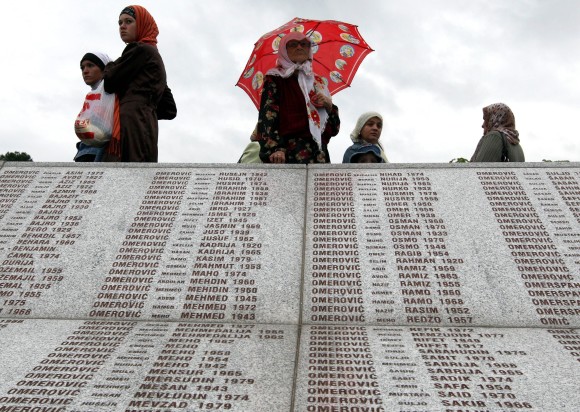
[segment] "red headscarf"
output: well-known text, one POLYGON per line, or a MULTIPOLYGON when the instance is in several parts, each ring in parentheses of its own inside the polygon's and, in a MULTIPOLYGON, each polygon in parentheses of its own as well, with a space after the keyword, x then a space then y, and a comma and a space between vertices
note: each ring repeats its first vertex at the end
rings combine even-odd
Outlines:
POLYGON ((156 46, 157 42, 157 38, 159 31, 155 21, 151 14, 143 7, 138 5, 132 5, 125 8, 121 13, 128 14, 135 18, 137 29, 137 37, 136 41, 156 46), (131 13, 132 10, 135 14, 131 13))
MULTIPOLYGON (((126 6, 120 14, 128 14, 136 20, 137 37, 136 42, 145 43, 155 47, 157 43, 157 36, 159 32, 158 28, 154 19, 148 11, 144 7, 137 5, 126 6)), ((114 156, 117 161, 121 159, 121 144, 119 100, 118 95, 115 95, 114 119, 111 139, 107 148, 107 153, 114 156)))

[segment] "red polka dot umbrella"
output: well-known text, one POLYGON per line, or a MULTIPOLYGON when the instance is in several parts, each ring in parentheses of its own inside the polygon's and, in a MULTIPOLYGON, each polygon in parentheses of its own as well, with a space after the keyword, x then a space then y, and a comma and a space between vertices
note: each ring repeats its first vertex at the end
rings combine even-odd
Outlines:
POLYGON ((264 77, 267 71, 275 66, 278 55, 278 48, 281 38, 288 33, 296 31, 304 33, 312 41, 313 61, 313 69, 315 73, 322 77, 332 95, 345 88, 349 87, 359 66, 367 55, 373 51, 359 33, 357 26, 339 21, 329 20, 314 20, 295 18, 282 26, 264 35, 257 41, 250 57, 236 85, 242 88, 250 97, 255 105, 259 110, 260 100, 264 77))

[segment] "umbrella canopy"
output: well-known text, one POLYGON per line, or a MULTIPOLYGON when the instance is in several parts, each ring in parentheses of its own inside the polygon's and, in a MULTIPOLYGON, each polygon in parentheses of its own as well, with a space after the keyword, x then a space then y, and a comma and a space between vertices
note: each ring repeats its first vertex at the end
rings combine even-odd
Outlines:
POLYGON ((359 33, 357 26, 339 21, 329 20, 314 20, 295 18, 282 26, 262 36, 256 43, 253 51, 236 85, 242 88, 250 97, 259 110, 260 97, 266 72, 275 66, 278 55, 278 47, 282 37, 291 32, 302 32, 311 40, 313 56, 313 72, 322 77, 328 88, 331 95, 349 86, 359 66, 367 55, 373 51, 359 33))

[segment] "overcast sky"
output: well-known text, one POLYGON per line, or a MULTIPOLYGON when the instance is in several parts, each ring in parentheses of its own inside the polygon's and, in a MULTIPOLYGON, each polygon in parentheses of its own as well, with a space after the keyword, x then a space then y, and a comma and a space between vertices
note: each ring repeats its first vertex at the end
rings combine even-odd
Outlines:
MULTIPOLYGON (((295 1, 287 2, 252 0, 151 0, 140 2, 155 18, 160 30, 158 47, 165 62, 168 80, 179 110, 176 120, 160 122, 159 161, 166 163, 236 163, 257 120, 257 110, 243 90, 235 85, 259 36, 296 17, 339 20, 355 24, 374 51, 363 61, 351 86, 332 97, 340 111, 341 131, 329 144, 332 162, 340 163, 345 150, 351 143, 349 136, 360 113, 373 109, 383 114, 385 124, 381 140, 392 163, 441 163, 457 157, 470 158, 482 133, 482 106, 501 101, 512 107, 527 161, 539 162, 544 159, 580 161, 580 2, 576 0, 459 0, 295 1)), ((117 59, 125 46, 118 36, 117 19, 126 2, 104 0, 83 3, 76 0, 1 2, 0 23, 4 37, 0 81, 0 152, 21 151, 29 153, 35 161, 73 161, 77 139, 72 126, 88 90, 81 77, 80 59, 86 51, 100 50, 117 59)))

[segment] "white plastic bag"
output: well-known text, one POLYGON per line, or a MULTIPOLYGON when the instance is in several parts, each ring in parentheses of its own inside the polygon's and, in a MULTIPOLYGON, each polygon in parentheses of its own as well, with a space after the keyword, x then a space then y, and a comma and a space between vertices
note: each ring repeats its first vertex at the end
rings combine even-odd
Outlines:
POLYGON ((104 91, 104 81, 101 81, 97 88, 89 92, 86 96, 82 109, 75 122, 75 132, 78 138, 84 143, 90 146, 101 147, 105 145, 111 138, 114 117, 115 94, 109 94, 104 91))

